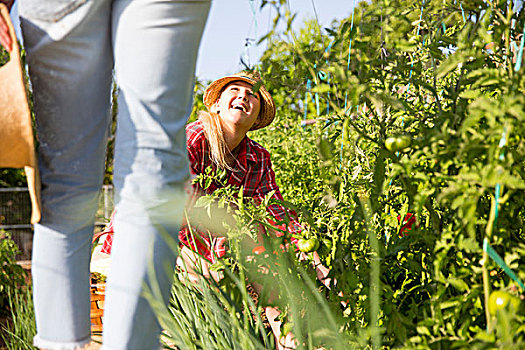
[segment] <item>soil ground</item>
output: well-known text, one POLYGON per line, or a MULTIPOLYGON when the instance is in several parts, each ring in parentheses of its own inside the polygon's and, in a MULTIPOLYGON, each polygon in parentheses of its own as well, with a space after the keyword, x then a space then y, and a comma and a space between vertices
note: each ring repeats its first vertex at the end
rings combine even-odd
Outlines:
POLYGON ((89 345, 85 346, 83 350, 97 350, 101 348, 102 337, 100 336, 92 336, 92 340, 89 345))

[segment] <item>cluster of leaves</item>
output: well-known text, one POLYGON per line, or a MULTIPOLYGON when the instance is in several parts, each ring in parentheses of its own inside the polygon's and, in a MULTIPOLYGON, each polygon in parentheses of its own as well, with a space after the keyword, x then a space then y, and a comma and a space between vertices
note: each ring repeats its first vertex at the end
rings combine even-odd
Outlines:
MULTIPOLYGON (((346 331, 356 335, 374 325, 381 328, 381 343, 386 345, 431 348, 458 346, 524 346, 523 310, 516 310, 504 336, 494 330, 506 322, 487 313, 487 300, 490 289, 501 289, 516 294, 513 281, 482 250, 483 239, 487 240, 521 279, 525 279, 523 230, 525 177, 524 156, 524 81, 519 48, 525 16, 513 10, 513 2, 378 0, 359 4, 353 15, 327 29, 324 36, 313 21, 297 35, 289 31, 273 37, 259 67, 277 104, 279 118, 269 127, 257 132, 254 137, 270 150, 277 178, 285 198, 309 212, 314 222, 312 228, 322 239, 321 254, 340 290, 351 299, 346 310, 346 331), (405 134, 412 140, 411 147, 400 152, 393 152, 384 145, 387 138, 405 134), (373 263, 380 261, 380 309, 374 317, 373 263), (407 237, 398 237, 406 213, 414 214, 417 220, 407 237), (307 120, 316 120, 314 126, 300 127, 305 115, 307 120), (381 242, 376 251, 372 236, 381 242)), ((294 18, 284 3, 272 2, 278 10, 278 15, 289 23, 294 18)), ((328 298, 335 298, 335 292, 328 292, 328 298)))
POLYGON ((8 306, 10 322, 2 328, 1 336, 5 344, 7 350, 18 350, 23 349, 32 350, 36 350, 37 348, 33 346, 33 339, 36 334, 36 329, 31 288, 25 287, 27 288, 21 288, 11 289, 5 293, 8 302, 8 306))
POLYGON ((0 312, 4 313, 9 311, 9 295, 10 291, 18 289, 20 286, 24 285, 25 281, 26 273, 22 267, 16 263, 16 255, 20 253, 17 245, 11 238, 10 234, 0 229, 0 312))
MULTIPOLYGON (((299 297, 286 295, 287 280, 296 281, 295 276, 308 276, 309 261, 297 262, 292 253, 278 264, 255 258, 255 269, 263 266, 284 278, 264 284, 279 287, 279 307, 292 313, 296 324, 304 312, 302 296, 313 302, 319 295, 303 291, 322 288, 323 304, 329 307, 347 346, 428 348, 473 347, 524 347, 525 337, 523 307, 495 315, 488 313, 489 290, 503 290, 518 296, 515 282, 481 249, 485 238, 521 280, 525 279, 523 220, 525 216, 525 198, 524 87, 520 45, 525 16, 513 8, 513 1, 437 1, 376 0, 360 3, 348 18, 325 29, 325 35, 315 22, 307 22, 298 35, 290 30, 294 17, 286 1, 264 1, 262 6, 273 5, 277 13, 274 23, 287 22, 283 34, 274 29, 268 34, 269 46, 258 67, 276 103, 278 118, 268 127, 250 136, 269 149, 281 192, 298 210, 305 234, 321 238, 320 254, 324 264, 330 267, 331 289, 324 289, 312 279, 298 279, 304 287, 299 297), (412 141, 409 148, 393 150, 387 139, 401 136, 412 141), (401 232, 410 214, 417 219, 409 231, 401 232), (285 274, 278 266, 290 268, 285 274)), ((230 189, 202 201, 209 203, 223 197, 236 204, 237 225, 228 225, 240 234, 254 223, 254 213, 265 215, 259 208, 239 207, 237 191, 230 189)), ((249 263, 233 271, 250 271, 249 263)), ((301 338, 303 325, 294 328, 301 338)), ((298 343, 311 347, 306 337, 298 343)))
MULTIPOLYGON (((273 193, 269 193, 260 203, 256 203, 250 198, 243 198, 243 189, 226 185, 224 171, 213 171, 209 168, 204 174, 200 174, 195 180, 204 191, 213 183, 220 187, 211 194, 201 196, 189 211, 187 217, 190 226, 204 233, 208 230, 228 237, 228 249, 225 256, 208 268, 219 272, 224 277, 216 283, 213 279, 201 278, 197 284, 188 282, 181 271, 172 291, 172 304, 167 310, 161 305, 154 305, 175 345, 198 349, 205 348, 274 348, 271 330, 263 328, 262 311, 265 306, 280 307, 284 328, 292 330, 301 345, 320 345, 342 349, 356 342, 340 332, 343 322, 337 312, 333 312, 339 301, 328 302, 317 289, 314 280, 316 274, 312 264, 298 263, 295 245, 289 243, 289 235, 276 236, 276 232, 286 233, 277 226, 290 223, 288 218, 276 223, 266 209, 273 205, 288 205, 284 202, 273 198, 273 193), (247 291, 255 285, 260 287, 255 302, 247 291), (253 241, 258 241, 265 249, 253 251, 253 241), (259 237, 260 227, 265 227, 270 235, 259 237)), ((198 265, 194 268, 202 273, 198 265)), ((150 295, 152 302, 157 298, 150 295)))
MULTIPOLYGON (((229 272, 219 288, 236 305, 248 304, 239 280, 263 266, 282 278, 272 281, 273 273, 261 278, 265 285, 292 286, 303 292, 287 295, 288 288, 279 288, 277 302, 283 311, 292 313, 301 345, 311 344, 312 326, 308 332, 301 322, 309 301, 320 297, 310 291, 320 287, 324 301, 347 344, 413 348, 488 347, 523 347, 525 333, 523 308, 495 316, 488 313, 488 296, 492 288, 518 294, 513 281, 483 252, 482 243, 485 238, 521 280, 525 279, 524 262, 525 175, 524 110, 524 84, 520 44, 525 17, 513 8, 513 1, 374 0, 360 3, 349 17, 322 30, 316 22, 307 22, 298 34, 291 31, 294 16, 285 0, 263 1, 262 6, 276 7, 275 27, 265 38, 269 44, 258 68, 277 105, 278 118, 270 126, 251 135, 270 150, 281 193, 297 208, 306 234, 321 238, 320 254, 324 264, 330 267, 331 289, 315 284, 309 261, 298 262, 291 251, 277 264, 262 257, 240 265, 241 250, 234 248, 218 269, 229 272), (411 140, 410 147, 398 151, 389 146, 389 139, 401 136, 411 140), (408 214, 417 219, 406 235, 400 232, 408 214), (286 30, 279 32, 276 25, 284 20, 286 30), (346 306, 340 309, 341 292, 346 306)), ((268 221, 263 207, 244 201, 238 189, 225 188, 199 201, 212 218, 235 216, 234 220, 216 229, 234 239, 257 234, 256 227, 268 221), (218 202, 227 214, 210 213, 211 204, 218 202)), ((203 86, 197 86, 194 111, 204 110, 201 100, 203 86)), ((212 181, 213 174, 205 174, 201 181, 212 181)), ((283 244, 280 239, 271 244, 283 244)))

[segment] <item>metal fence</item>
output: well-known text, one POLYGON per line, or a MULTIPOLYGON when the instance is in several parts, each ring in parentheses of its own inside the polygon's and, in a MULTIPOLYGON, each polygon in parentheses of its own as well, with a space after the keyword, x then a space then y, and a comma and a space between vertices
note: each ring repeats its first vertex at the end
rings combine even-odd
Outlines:
MULTIPOLYGON (((20 254, 16 258, 19 260, 30 260, 31 258, 33 235, 33 227, 30 223, 31 211, 31 203, 28 189, 23 187, 21 188, 0 188, 0 229, 10 233, 13 240, 18 246, 20 250, 20 254)), ((109 185, 104 185, 101 190, 98 207, 95 220, 95 230, 99 230, 106 225, 114 208, 114 203, 113 186, 109 185)))
POLYGON ((21 252, 17 257, 18 260, 29 260, 31 255, 33 235, 32 225, 30 224, 31 210, 31 203, 28 190, 27 188, 0 188, 0 229, 9 232, 13 240, 18 246, 21 252))
POLYGON ((98 211, 97 209, 95 225, 98 227, 103 227, 108 223, 112 213, 114 209, 114 191, 112 185, 103 185, 99 198, 98 211))

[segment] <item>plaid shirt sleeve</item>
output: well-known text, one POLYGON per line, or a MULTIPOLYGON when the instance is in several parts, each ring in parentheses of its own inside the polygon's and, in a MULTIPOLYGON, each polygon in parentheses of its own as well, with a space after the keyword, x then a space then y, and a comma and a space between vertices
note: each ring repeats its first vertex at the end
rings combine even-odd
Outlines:
MULTIPOLYGON (((275 190, 273 198, 280 200, 284 200, 275 179, 275 173, 272 167, 269 151, 264 150, 259 160, 261 168, 260 180, 253 196, 257 203, 261 203, 266 195, 270 192, 275 190)), ((275 221, 271 222, 277 229, 289 231, 289 233, 296 234, 302 231, 302 226, 298 223, 296 213, 286 209, 282 206, 277 204, 272 204, 267 209, 270 214, 275 218, 275 221), (290 223, 286 224, 281 222, 287 221, 287 217, 290 223)), ((276 231, 277 235, 281 236, 283 232, 276 231)))
POLYGON ((190 172, 194 175, 202 173, 204 170, 204 157, 206 153, 206 140, 203 128, 195 122, 187 125, 186 129, 187 145, 188 156, 190 164, 190 172))

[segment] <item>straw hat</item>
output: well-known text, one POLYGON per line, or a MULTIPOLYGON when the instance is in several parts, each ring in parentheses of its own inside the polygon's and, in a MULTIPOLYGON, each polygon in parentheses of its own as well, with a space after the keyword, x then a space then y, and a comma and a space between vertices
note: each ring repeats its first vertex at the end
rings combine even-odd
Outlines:
POLYGON ((212 82, 206 89, 204 93, 203 100, 206 107, 210 110, 213 105, 219 98, 225 86, 230 83, 236 81, 245 81, 253 86, 259 82, 261 84, 258 90, 261 97, 261 110, 257 120, 250 130, 256 130, 265 127, 271 123, 275 116, 275 104, 271 96, 262 83, 260 75, 256 72, 243 71, 232 75, 220 78, 212 82))

